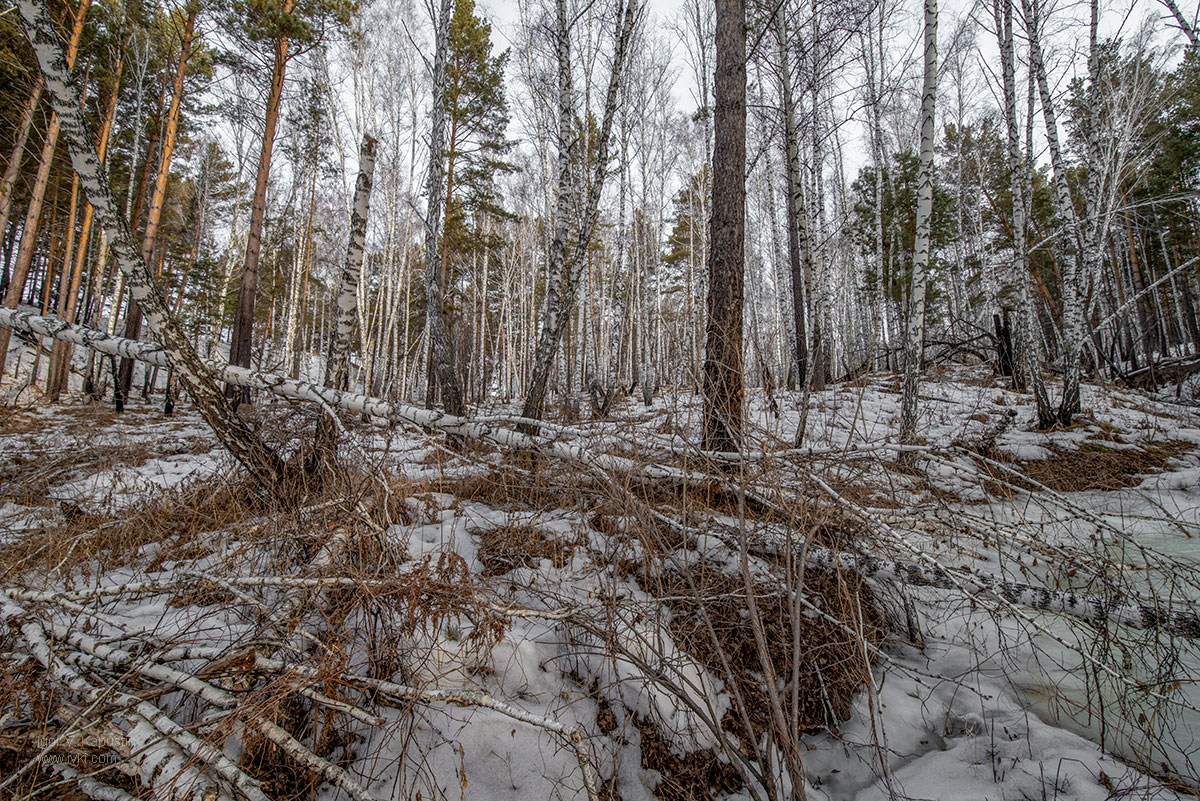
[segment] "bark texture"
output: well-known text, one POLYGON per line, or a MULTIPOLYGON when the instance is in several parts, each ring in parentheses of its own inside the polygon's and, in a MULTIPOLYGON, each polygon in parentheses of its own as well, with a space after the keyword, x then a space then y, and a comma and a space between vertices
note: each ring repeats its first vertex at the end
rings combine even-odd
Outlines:
POLYGON ((371 135, 364 135, 360 146, 359 167, 351 216, 348 249, 335 306, 335 321, 329 359, 326 364, 325 385, 342 391, 348 387, 349 373, 348 357, 357 316, 357 293, 364 255, 366 233, 376 156, 377 142, 371 135))
POLYGON ((626 66, 638 11, 636 0, 618 4, 620 23, 605 99, 604 111, 597 139, 594 143, 595 165, 576 239, 567 252, 568 222, 563 187, 568 184, 570 155, 563 156, 564 136, 569 152, 576 147, 570 89, 569 33, 563 7, 556 10, 559 83, 559 189, 555 235, 550 252, 545 317, 539 333, 534 363, 522 415, 527 418, 538 419, 542 417, 549 376, 573 308, 583 268, 588 262, 589 247, 598 218, 599 204, 608 170, 609 145, 620 92, 623 71, 626 66))
POLYGON ((446 101, 446 64, 449 46, 449 29, 453 0, 442 0, 437 25, 437 36, 433 72, 434 97, 431 110, 430 153, 427 181, 427 200, 425 258, 426 323, 434 371, 427 379, 431 384, 436 379, 441 391, 443 408, 450 414, 461 415, 465 409, 453 352, 450 346, 443 306, 445 294, 439 245, 443 223, 445 181, 444 176, 446 101))
POLYGON ((933 174, 938 61, 937 56, 937 31, 938 15, 937 0, 924 0, 924 73, 918 177, 918 193, 915 223, 914 251, 911 281, 911 297, 907 329, 905 371, 903 387, 900 436, 901 442, 910 443, 915 439, 916 431, 920 372, 923 358, 927 271, 929 267, 933 202, 933 174))
MULTIPOLYGON (((289 37, 281 34, 274 42, 272 75, 266 105, 263 139, 261 145, 247 238, 246 252, 238 294, 229 360, 231 364, 249 367, 251 362, 255 299, 258 283, 258 273, 265 213, 267 186, 289 50, 289 37)), ((226 395, 243 403, 249 401, 249 393, 227 387, 226 395)), ((294 0, 283 0, 281 11, 283 15, 291 15, 294 0)))
POLYGON ((1013 242, 1012 277, 1018 293, 1017 352, 1023 355, 1023 365, 1017 367, 1015 374, 1023 373, 1034 396, 1039 427, 1047 428, 1053 424, 1053 414, 1042 375, 1041 342, 1036 330, 1036 310, 1032 302, 1028 256, 1026 207, 1023 187, 1025 171, 1017 122, 1012 7, 1011 0, 995 0, 993 6, 1001 53, 1003 90, 1009 175, 1012 200, 1012 220, 1013 242))
MULTIPOLYGON (((61 124, 58 114, 52 113, 43 144, 40 160, 26 212, 16 260, 2 303, 3 307, 16 308, 24 291, 38 238, 41 213, 53 163, 61 124)), ((68 80, 76 58, 79 42, 91 0, 80 0, 65 54, 63 66, 68 80)), ((10 343, 11 330, 6 327, 0 327, 0 376, 4 371, 5 361, 10 343)))
POLYGON ((741 449, 744 426, 742 344, 745 225, 746 107, 746 29, 744 0, 716 0, 716 44, 713 197, 710 225, 709 282, 707 300, 708 317, 704 371, 704 449, 732 453, 741 449))

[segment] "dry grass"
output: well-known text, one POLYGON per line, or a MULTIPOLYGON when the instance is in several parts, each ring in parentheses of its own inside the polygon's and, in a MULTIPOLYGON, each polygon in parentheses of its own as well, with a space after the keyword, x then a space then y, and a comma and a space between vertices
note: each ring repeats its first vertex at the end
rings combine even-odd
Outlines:
POLYGON ((440 490, 449 493, 462 500, 477 502, 499 509, 516 509, 541 511, 545 512, 576 507, 579 502, 583 488, 578 481, 561 475, 546 473, 535 462, 533 470, 528 468, 532 454, 526 460, 523 454, 515 454, 511 457, 525 464, 515 464, 511 470, 502 467, 441 483, 440 490))
MULTIPOLYGON (((1194 449, 1195 444, 1177 440, 1162 440, 1134 447, 1111 447, 1103 442, 1120 442, 1116 433, 1109 433, 1101 442, 1100 437, 1090 438, 1077 448, 1048 445, 1050 455, 1042 459, 1017 461, 1014 466, 1030 479, 1058 492, 1079 492, 1093 490, 1115 490, 1137 486, 1145 476, 1163 471, 1171 459, 1194 449)), ((1004 495, 1007 491, 993 484, 988 492, 1004 495)), ((1035 491, 1037 486, 1018 480, 1012 482, 1035 491)), ((1012 480, 1011 476, 996 474, 997 478, 1012 480)), ((988 465, 980 465, 986 471, 988 465)))
POLYGON ((518 567, 536 567, 542 559, 549 559, 558 569, 567 564, 577 541, 549 540, 538 528, 528 525, 504 526, 480 531, 476 535, 480 543, 478 556, 484 567, 481 576, 490 577, 504 574, 518 567))
POLYGON ((737 792, 742 788, 741 776, 735 767, 718 758, 715 752, 709 749, 690 752, 680 757, 672 752, 670 742, 662 736, 656 724, 650 718, 634 717, 634 723, 640 734, 641 768, 659 772, 659 780, 653 790, 655 797, 664 801, 710 801, 718 795, 737 792))
MULTIPOLYGON (((776 587, 755 584, 755 596, 766 631, 765 638, 775 675, 786 678, 792 676, 792 638, 797 635, 801 644, 799 708, 788 712, 805 732, 834 726, 849 717, 853 696, 862 688, 870 668, 864 658, 862 644, 845 629, 862 630, 869 644, 879 645, 884 635, 884 617, 869 589, 851 575, 806 571, 803 590, 809 601, 846 627, 820 616, 793 618, 787 596, 776 587)), ((671 571, 661 576, 656 590, 672 598, 671 632, 679 645, 716 675, 724 675, 721 652, 727 660, 748 708, 744 711, 755 732, 749 740, 744 736, 741 714, 731 708, 723 724, 745 742, 757 742, 769 727, 767 694, 761 683, 762 667, 752 625, 747 616, 744 580, 700 565, 686 576, 671 571), (711 624, 717 636, 715 643, 707 628, 711 624)))

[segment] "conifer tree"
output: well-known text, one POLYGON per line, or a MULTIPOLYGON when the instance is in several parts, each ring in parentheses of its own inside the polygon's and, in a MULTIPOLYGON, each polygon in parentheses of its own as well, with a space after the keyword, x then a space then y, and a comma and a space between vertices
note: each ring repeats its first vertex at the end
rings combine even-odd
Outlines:
MULTIPOLYGON (((232 365, 250 367, 251 340, 269 173, 287 66, 294 56, 311 48, 321 41, 328 25, 347 25, 357 6, 354 0, 238 0, 233 3, 227 19, 227 29, 245 37, 248 54, 264 44, 267 48, 271 72, 264 114, 264 126, 257 169, 245 255, 239 289, 229 358, 232 365)), ((248 391, 230 386, 226 394, 248 400, 248 391)), ((249 71, 251 65, 242 54, 232 58, 244 70, 249 71)))
MULTIPOLYGON (((495 237, 487 235, 479 220, 485 216, 508 216, 501 206, 495 189, 495 177, 514 168, 504 158, 512 144, 504 138, 509 116, 503 81, 508 51, 492 56, 491 25, 476 15, 474 0, 456 0, 448 31, 444 99, 447 129, 445 147, 445 215, 440 250, 442 305, 455 308, 454 289, 457 267, 475 249, 495 246, 495 237)), ((453 339, 455 315, 451 313, 447 321, 447 337, 453 339)), ((427 401, 432 401, 433 381, 427 401)))

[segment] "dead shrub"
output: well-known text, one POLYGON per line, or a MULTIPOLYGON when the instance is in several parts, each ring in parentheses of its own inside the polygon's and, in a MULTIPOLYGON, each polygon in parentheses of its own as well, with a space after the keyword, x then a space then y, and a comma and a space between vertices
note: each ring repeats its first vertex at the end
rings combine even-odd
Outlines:
POLYGON ((478 557, 485 567, 481 575, 488 577, 504 574, 518 567, 536 567, 542 559, 549 559, 556 567, 561 568, 568 562, 575 542, 551 541, 536 527, 528 525, 505 526, 479 531, 476 535, 480 542, 478 557))
MULTIPOLYGON (((810 570, 805 572, 803 589, 807 599, 834 620, 818 615, 793 617, 788 598, 780 588, 756 583, 754 590, 774 674, 791 682, 793 637, 798 636, 801 646, 798 701, 799 709, 784 711, 806 732, 834 726, 849 717, 853 697, 863 686, 871 667, 864 659, 863 646, 850 632, 861 630, 869 645, 878 645, 883 637, 886 620, 870 589, 850 573, 831 574, 810 570)), ((768 695, 762 684, 762 665, 752 622, 745 612, 747 605, 743 578, 724 573, 700 563, 686 575, 669 570, 660 577, 654 591, 666 598, 673 612, 669 626, 678 645, 717 676, 726 676, 721 654, 729 664, 732 677, 748 707, 744 712, 754 730, 749 738, 743 730, 743 715, 731 708, 722 724, 744 743, 757 743, 770 727, 768 695), (709 632, 710 624, 717 640, 709 632)), ((790 687, 784 696, 789 704, 792 694, 790 687)))

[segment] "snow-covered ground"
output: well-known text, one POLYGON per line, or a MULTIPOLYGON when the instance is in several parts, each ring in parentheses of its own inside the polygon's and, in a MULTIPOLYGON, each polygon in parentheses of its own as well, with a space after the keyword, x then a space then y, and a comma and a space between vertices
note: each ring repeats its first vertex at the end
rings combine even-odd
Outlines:
MULTIPOLYGON (((297 595, 283 578, 355 575, 426 588, 416 607, 398 591, 340 612, 332 590, 312 590, 302 601, 315 606, 284 653, 320 655, 310 638, 361 646, 337 660, 340 671, 473 698, 465 704, 427 703, 399 708, 344 691, 384 721, 344 720, 345 741, 327 750, 373 798, 584 799, 584 774, 562 731, 578 731, 612 798, 753 797, 742 782, 722 780, 719 725, 733 709, 731 679, 677 635, 681 607, 637 566, 683 571, 698 566, 741 576, 738 550, 713 532, 738 528, 737 509, 696 507, 680 517, 696 528, 677 541, 657 542, 645 532, 679 503, 634 492, 623 509, 589 472, 575 465, 535 464, 483 448, 457 457, 421 432, 352 421, 348 457, 366 471, 355 502, 274 513, 200 536, 184 550, 168 535, 98 573, 86 564, 9 566, 2 586, 13 592, 49 591, 113 588, 89 624, 121 641, 208 647, 211 662, 250 646, 297 595), (709 781, 687 784, 689 759, 706 749, 709 781), (235 577, 248 583, 216 593, 204 576, 235 577), (531 495, 529 469, 552 491, 531 495), (140 581, 167 590, 122 595, 140 581), (373 562, 356 561, 358 536, 373 562), (478 692, 497 703, 480 707, 478 692)), ((1082 592, 1171 593, 1171 604, 1200 604, 1193 567, 1200 566, 1200 431, 1197 407, 1114 388, 1084 385, 1082 422, 1068 432, 1033 432, 1030 400, 977 369, 945 367, 926 377, 919 430, 930 447, 915 470, 896 465, 896 452, 870 450, 894 436, 899 414, 898 381, 883 374, 813 395, 804 453, 763 461, 757 484, 811 499, 827 523, 848 520, 811 480, 815 476, 876 522, 848 532, 894 560, 921 560, 1082 592), (1024 471, 1061 491, 1031 488, 1003 469, 1024 471), (996 444, 984 452, 1000 468, 967 454, 992 432, 996 444), (1149 472, 1128 473, 1120 453, 1149 472)), ((889 630, 838 727, 807 732, 800 743, 809 799, 1078 799, 1182 797, 1160 781, 1169 776, 1200 785, 1199 659, 1194 645, 1119 627, 1104 628, 934 589, 908 588, 920 644, 900 625, 889 630)), ((186 402, 171 417, 136 396, 123 416, 73 396, 65 406, 45 407, 27 390, 16 407, 0 408, 0 529, 5 546, 28 554, 31 539, 50 544, 72 516, 93 515, 97 529, 150 502, 237 480, 237 471, 186 402)), ((681 394, 657 398, 651 407, 624 398, 609 420, 573 422, 556 436, 642 458, 701 467, 686 447, 699 439, 699 397, 681 394)), ((751 390, 752 452, 787 449, 799 423, 798 394, 776 393, 776 403, 751 390)), ((312 421, 312 410, 268 402, 251 425, 279 442, 294 442, 312 421)), ((82 616, 78 609, 47 601, 41 609, 56 643, 82 616)), ((750 575, 777 581, 779 564, 753 553, 745 558, 750 575)), ((191 708, 169 693, 163 706, 185 718, 191 708)), ((883 603, 900 607, 896 590, 878 590, 883 603)), ((510 415, 514 408, 498 403, 480 414, 510 415)), ((9 640, 8 659, 20 658, 20 639, 9 640)), ((312 685, 336 693, 333 674, 312 685)), ((204 658, 173 663, 199 672, 204 658)), ((346 796, 327 781, 320 797, 346 796)), ((818 661, 820 642, 801 661, 818 661)))

